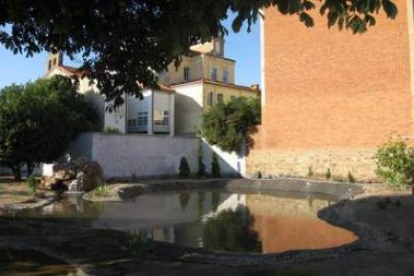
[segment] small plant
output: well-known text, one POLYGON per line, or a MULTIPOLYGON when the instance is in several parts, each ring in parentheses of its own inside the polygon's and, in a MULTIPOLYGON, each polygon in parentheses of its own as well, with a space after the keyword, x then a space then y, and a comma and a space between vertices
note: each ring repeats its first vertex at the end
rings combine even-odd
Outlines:
POLYGON ((311 166, 309 166, 308 169, 307 177, 310 178, 312 178, 314 174, 313 169, 313 167, 311 166))
POLYGON ((179 173, 179 177, 181 178, 185 178, 189 177, 191 173, 189 165, 187 159, 183 156, 180 160, 179 173))
POLYGON ((201 145, 200 145, 198 157, 198 170, 197 174, 199 178, 206 176, 205 166, 203 162, 203 153, 201 145))
POLYGON ((106 133, 119 133, 119 129, 114 127, 105 126, 103 129, 103 132, 106 133))
POLYGON ((26 179, 25 183, 27 187, 28 187, 31 192, 31 193, 35 194, 37 190, 37 182, 35 178, 34 177, 30 177, 26 179))
POLYGON ((262 179, 262 174, 259 170, 257 174, 257 179, 262 179))
POLYGON ((109 189, 106 183, 103 183, 101 184, 96 188, 95 189, 93 192, 94 195, 97 196, 104 197, 108 195, 109 193, 109 189))
POLYGON ((377 150, 375 157, 377 161, 377 165, 376 174, 387 182, 389 185, 400 188, 404 188, 408 185, 413 185, 414 181, 414 148, 408 147, 406 143, 399 138, 396 139, 392 138, 390 140, 377 150))
POLYGON ((330 180, 332 176, 331 171, 331 170, 328 166, 327 172, 326 170, 325 176, 327 180, 330 180))
POLYGON ((355 183, 355 181, 356 181, 354 176, 353 175, 349 170, 348 172, 348 176, 347 176, 349 184, 350 183, 355 183))
POLYGON ((149 251, 149 244, 148 240, 143 233, 141 233, 137 231, 134 231, 129 233, 129 238, 127 242, 123 245, 121 246, 121 250, 127 253, 132 254, 137 256, 141 256, 145 254, 145 253, 149 251))
POLYGON ((211 169, 212 177, 217 178, 221 177, 221 169, 220 167, 218 158, 216 153, 214 151, 212 157, 211 169))

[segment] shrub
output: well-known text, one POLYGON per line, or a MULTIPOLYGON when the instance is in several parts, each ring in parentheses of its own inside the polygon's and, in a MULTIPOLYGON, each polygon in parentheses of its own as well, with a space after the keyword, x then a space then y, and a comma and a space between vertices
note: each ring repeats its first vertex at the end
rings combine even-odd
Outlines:
POLYGON ((106 127, 103 128, 103 132, 106 133, 119 133, 119 129, 115 127, 104 126, 106 127))
POLYGON ((179 176, 180 178, 184 178, 189 177, 191 173, 189 165, 187 159, 183 156, 180 161, 179 172, 179 176))
POLYGON ((221 170, 218 159, 217 155, 214 151, 212 157, 211 169, 212 177, 217 178, 221 177, 221 170))
POLYGON ((30 177, 26 179, 25 183, 26 185, 32 193, 36 193, 37 189, 37 182, 35 178, 34 177, 30 177))
POLYGON ((203 154, 201 145, 199 149, 198 162, 198 171, 197 173, 198 177, 204 177, 206 175, 205 166, 203 162, 203 154))
POLYGON ((414 179, 414 149, 406 145, 406 143, 399 138, 397 139, 392 138, 378 149, 375 157, 377 161, 377 165, 376 174, 383 179, 390 185, 396 187, 403 188, 407 186, 408 184, 413 185, 414 179))
POLYGON ((312 178, 314 174, 313 169, 313 167, 311 166, 309 166, 308 169, 307 177, 310 178, 312 178))
POLYGON ((330 180, 332 176, 331 174, 331 170, 332 169, 328 168, 325 174, 326 179, 329 180, 330 180))
POLYGON ((109 194, 109 190, 107 185, 105 184, 107 183, 102 183, 104 184, 100 184, 93 192, 94 195, 97 196, 104 197, 108 195, 109 194))
POLYGON ((355 181, 355 178, 349 170, 348 173, 348 177, 347 175, 348 181, 348 182, 353 183, 355 183, 356 179, 355 181))

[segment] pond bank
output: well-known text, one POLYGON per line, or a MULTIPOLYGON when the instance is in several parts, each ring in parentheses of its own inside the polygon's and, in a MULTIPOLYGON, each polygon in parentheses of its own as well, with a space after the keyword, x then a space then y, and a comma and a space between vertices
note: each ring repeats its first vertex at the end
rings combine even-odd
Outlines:
MULTIPOLYGON (((131 241, 127 234, 110 230, 99 230, 76 226, 70 221, 43 221, 34 219, 10 220, 0 219, 0 246, 18 247, 23 245, 61 258, 69 263, 79 264, 89 275, 212 275, 277 275, 292 266, 315 273, 297 275, 412 275, 414 269, 412 265, 414 253, 413 239, 414 235, 414 199, 408 192, 396 192, 374 184, 349 184, 361 188, 359 193, 348 194, 353 200, 345 200, 320 212, 320 217, 328 222, 349 228, 349 222, 360 229, 368 229, 369 247, 339 254, 305 260, 295 255, 288 262, 269 262, 257 263, 253 266, 246 266, 245 260, 241 264, 233 263, 234 267, 214 265, 221 262, 216 256, 204 254, 180 254, 166 246, 160 254, 149 254, 142 258, 139 251, 133 254, 124 248, 131 241)), ((162 184, 152 183, 110 185, 108 198, 121 198, 131 196, 149 189, 153 191, 162 190, 162 184)), ((244 185, 246 189, 255 188, 243 180, 232 180, 232 184, 226 188, 239 188, 244 185)), ((347 189, 333 186, 329 188, 344 194, 349 193, 347 189)), ((196 188, 197 184, 186 184, 188 188, 196 188)), ((267 183, 260 181, 261 188, 266 187, 267 183)), ((162 247, 157 247, 158 252, 162 247)))

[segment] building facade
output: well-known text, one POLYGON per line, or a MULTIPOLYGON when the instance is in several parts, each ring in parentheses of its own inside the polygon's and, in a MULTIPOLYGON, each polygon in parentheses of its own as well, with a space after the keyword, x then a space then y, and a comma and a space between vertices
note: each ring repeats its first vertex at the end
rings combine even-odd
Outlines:
POLYGON ((144 89, 142 100, 133 96, 124 96, 124 104, 116 108, 112 108, 112 102, 106 102, 104 95, 101 95, 96 84, 91 84, 89 78, 82 78, 81 73, 77 68, 63 65, 63 58, 61 53, 56 54, 49 54, 47 60, 47 72, 45 78, 57 75, 71 76, 76 75, 79 77, 79 93, 83 94, 92 105, 99 116, 101 128, 122 133, 161 134, 174 136, 175 132, 175 117, 174 113, 175 103, 175 91, 169 87, 164 85, 160 85, 159 89, 144 89))
POLYGON ((247 86, 235 85, 235 61, 231 59, 225 58, 224 43, 223 38, 219 37, 213 39, 209 42, 192 46, 188 55, 182 57, 182 61, 178 69, 172 64, 170 64, 167 71, 160 73, 159 77, 160 81, 174 89, 176 93, 175 104, 175 110, 176 118, 175 129, 177 134, 188 135, 193 135, 201 130, 203 115, 208 111, 210 107, 218 103, 225 103, 236 97, 257 97, 261 94, 258 85, 247 86))
POLYGON ((315 27, 307 28, 295 17, 283 16, 274 8, 270 8, 265 11, 265 20, 262 24, 262 70, 263 76, 262 99, 263 118, 259 133, 255 137, 255 147, 250 153, 248 160, 248 172, 253 173, 259 171, 263 174, 305 176, 310 168, 317 174, 324 175, 329 168, 334 176, 344 177, 350 172, 360 180, 375 180, 375 165, 374 155, 378 147, 386 141, 391 134, 397 134, 407 139, 413 139, 413 110, 414 76, 412 71, 414 67, 413 3, 409 0, 395 0, 399 11, 396 20, 387 19, 383 11, 376 15, 377 24, 361 35, 355 35, 348 31, 339 31, 337 25, 328 30, 326 17, 319 15, 317 7, 311 14, 315 21, 315 27))

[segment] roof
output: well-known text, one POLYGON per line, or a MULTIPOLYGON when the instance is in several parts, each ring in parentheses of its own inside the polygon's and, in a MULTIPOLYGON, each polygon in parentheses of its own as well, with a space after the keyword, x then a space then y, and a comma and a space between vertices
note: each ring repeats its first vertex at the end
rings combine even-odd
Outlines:
POLYGON ((236 62, 235 60, 219 56, 210 53, 206 53, 194 50, 190 50, 188 54, 185 56, 192 57, 197 56, 201 56, 203 55, 218 59, 226 60, 232 62, 236 62))
POLYGON ((175 90, 170 86, 163 84, 158 84, 159 88, 158 89, 164 92, 171 93, 175 93, 175 90))
POLYGON ((198 79, 193 81, 187 82, 183 82, 169 85, 172 87, 181 86, 183 86, 193 84, 199 84, 197 83, 206 84, 217 85, 219 86, 237 89, 246 91, 247 92, 255 93, 258 94, 260 93, 260 89, 254 88, 247 86, 238 85, 234 84, 227 83, 215 81, 208 79, 207 79, 201 78, 203 79, 198 79))

